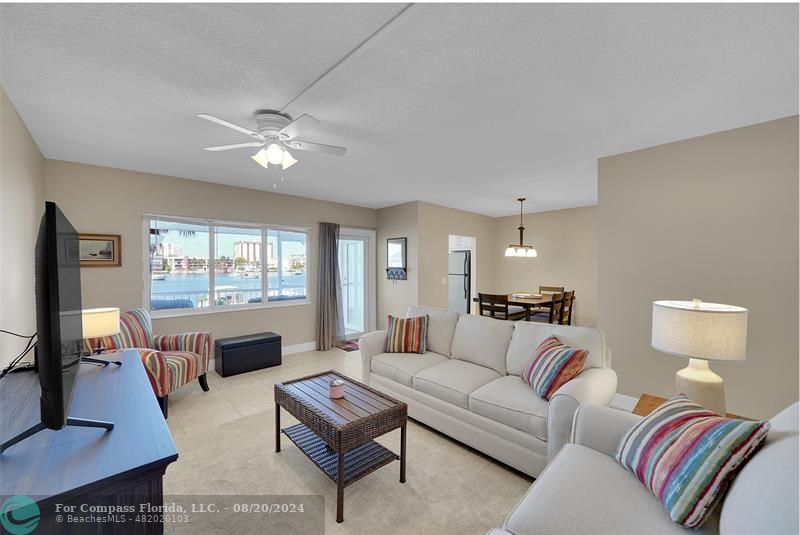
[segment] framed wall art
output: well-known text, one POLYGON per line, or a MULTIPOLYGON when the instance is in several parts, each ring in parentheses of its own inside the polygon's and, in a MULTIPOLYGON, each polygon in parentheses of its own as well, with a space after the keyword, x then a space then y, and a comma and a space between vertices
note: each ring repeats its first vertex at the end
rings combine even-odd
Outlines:
POLYGON ((80 267, 121 267, 121 236, 110 234, 80 234, 79 251, 80 267))

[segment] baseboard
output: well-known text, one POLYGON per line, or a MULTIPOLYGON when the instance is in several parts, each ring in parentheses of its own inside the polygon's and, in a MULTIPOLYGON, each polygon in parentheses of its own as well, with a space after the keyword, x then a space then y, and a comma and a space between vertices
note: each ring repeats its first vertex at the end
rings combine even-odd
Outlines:
POLYGON ((611 407, 617 409, 626 411, 631 412, 635 406, 638 400, 637 398, 627 395, 618 393, 614 395, 614 396, 609 405, 611 407))
MULTIPOLYGON (((316 350, 316 342, 311 342, 290 345, 282 347, 282 356, 316 350)), ((215 370, 215 360, 213 357, 209 362, 208 370, 215 370)))
POLYGON ((284 346, 282 348, 282 355, 287 355, 304 352, 312 351, 316 351, 316 342, 312 341, 303 343, 284 346))

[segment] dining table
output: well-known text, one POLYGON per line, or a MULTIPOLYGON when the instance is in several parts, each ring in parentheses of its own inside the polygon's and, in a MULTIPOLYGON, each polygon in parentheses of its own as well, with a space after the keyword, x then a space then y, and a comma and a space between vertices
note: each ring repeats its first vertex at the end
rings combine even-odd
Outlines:
MULTIPOLYGON (((531 317, 531 310, 535 308, 551 308, 553 301, 553 293, 547 292, 536 294, 532 293, 524 295, 527 297, 522 297, 522 293, 514 293, 508 294, 508 306, 518 306, 524 308, 525 312, 525 321, 530 321, 531 317)), ((479 298, 474 296, 473 301, 475 302, 479 302, 479 298)))

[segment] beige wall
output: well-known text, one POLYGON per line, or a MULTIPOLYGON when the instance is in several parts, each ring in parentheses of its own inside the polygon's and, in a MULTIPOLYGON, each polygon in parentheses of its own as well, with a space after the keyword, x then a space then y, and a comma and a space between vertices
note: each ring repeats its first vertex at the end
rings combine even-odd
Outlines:
MULTIPOLYGON (((310 298, 315 301, 317 262, 317 223, 321 221, 335 222, 347 226, 376 228, 377 212, 371 209, 183 179, 88 165, 48 160, 45 164, 45 197, 57 203, 80 232, 122 234, 122 268, 82 268, 82 290, 85 307, 118 306, 123 309, 141 306, 143 282, 143 242, 142 217, 143 213, 201 217, 233 221, 277 224, 311 228, 309 270, 310 298)), ((312 342, 315 338, 315 308, 313 304, 155 319, 154 328, 158 334, 191 330, 210 330, 216 338, 270 330, 282 334, 284 345, 312 342)))
POLYGON ((749 309, 748 358, 743 362, 712 362, 712 368, 725 379, 729 411, 754 417, 768 417, 798 399, 798 117, 787 118, 601 159, 599 163, 598 246, 599 326, 605 330, 613 353, 613 365, 619 376, 619 392, 635 396, 645 391, 665 396, 674 393, 674 372, 686 365, 686 360, 662 354, 650 348, 651 301, 658 299, 699 299, 743 306, 749 309))
POLYGON ((519 215, 494 219, 495 238, 490 253, 496 264, 494 285, 498 292, 529 292, 538 290, 539 285, 563 286, 576 292, 573 323, 586 326, 597 326, 597 207, 587 207, 526 214, 524 218, 526 244, 535 245, 539 256, 535 259, 504 257, 505 248, 511 243, 518 243, 519 215))
POLYGON ((378 330, 386 328, 386 315, 404 316, 409 305, 417 304, 419 269, 417 257, 418 245, 418 223, 419 203, 413 202, 378 210, 377 221, 377 303, 378 313, 376 326, 378 330), (407 280, 390 281, 386 279, 386 240, 390 238, 402 238, 407 237, 407 280))
POLYGON ((449 245, 449 235, 456 235, 476 237, 476 258, 474 276, 477 288, 492 292, 496 259, 492 255, 493 233, 492 218, 472 213, 423 202, 413 202, 378 210, 378 328, 384 328, 386 314, 405 315, 408 306, 417 304, 447 309, 448 303, 447 282, 449 245), (407 237, 408 281, 388 281, 385 276, 386 260, 386 238, 407 237))
POLYGON ((415 304, 443 308, 448 307, 447 279, 448 257, 448 239, 450 235, 470 236, 476 239, 476 260, 473 274, 476 291, 489 292, 536 291, 539 285, 562 284, 577 292, 576 319, 577 324, 594 326, 596 321, 597 269, 596 208, 590 207, 529 214, 525 214, 526 242, 535 244, 540 255, 537 259, 506 258, 503 253, 507 245, 518 240, 518 217, 494 218, 423 202, 413 202, 378 210, 378 326, 382 327, 386 314, 403 315, 409 305, 415 304), (408 237, 408 281, 391 282, 385 279, 387 237, 408 237))
POLYGON ((448 287, 446 283, 448 271, 449 234, 476 237, 476 268, 473 274, 476 288, 480 291, 493 291, 496 260, 493 254, 494 234, 493 236, 492 218, 485 216, 432 204, 419 202, 419 237, 419 274, 418 303, 425 306, 448 308, 448 287))
MULTIPOLYGON (((0 85, 0 252, 0 328, 25 334, 31 334, 36 331, 35 312, 34 267, 34 247, 40 219, 44 209, 44 158, 2 87, 0 85)), ((24 347, 23 340, 0 333, 0 368, 14 358, 24 347)))

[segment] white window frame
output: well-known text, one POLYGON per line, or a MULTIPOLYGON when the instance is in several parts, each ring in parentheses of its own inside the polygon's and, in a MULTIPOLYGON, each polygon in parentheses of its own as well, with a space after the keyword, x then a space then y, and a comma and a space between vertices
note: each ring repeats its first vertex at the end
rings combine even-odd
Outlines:
POLYGON ((312 304, 309 294, 311 290, 309 270, 312 263, 310 255, 311 228, 303 227, 222 220, 192 217, 145 213, 142 217, 142 234, 143 238, 142 259, 142 303, 144 308, 148 310, 153 318, 162 318, 231 312, 305 305, 312 304), (151 310, 151 286, 152 282, 150 268, 150 224, 153 219, 164 221, 207 226, 209 243, 209 307, 198 308, 151 310), (215 295, 215 242, 214 237, 215 227, 247 227, 260 229, 262 241, 262 272, 261 281, 262 303, 216 306, 210 296, 215 295), (269 301, 268 292, 268 268, 265 255, 267 248, 268 232, 280 230, 305 234, 306 281, 305 279, 306 294, 305 298, 274 301, 269 301))

